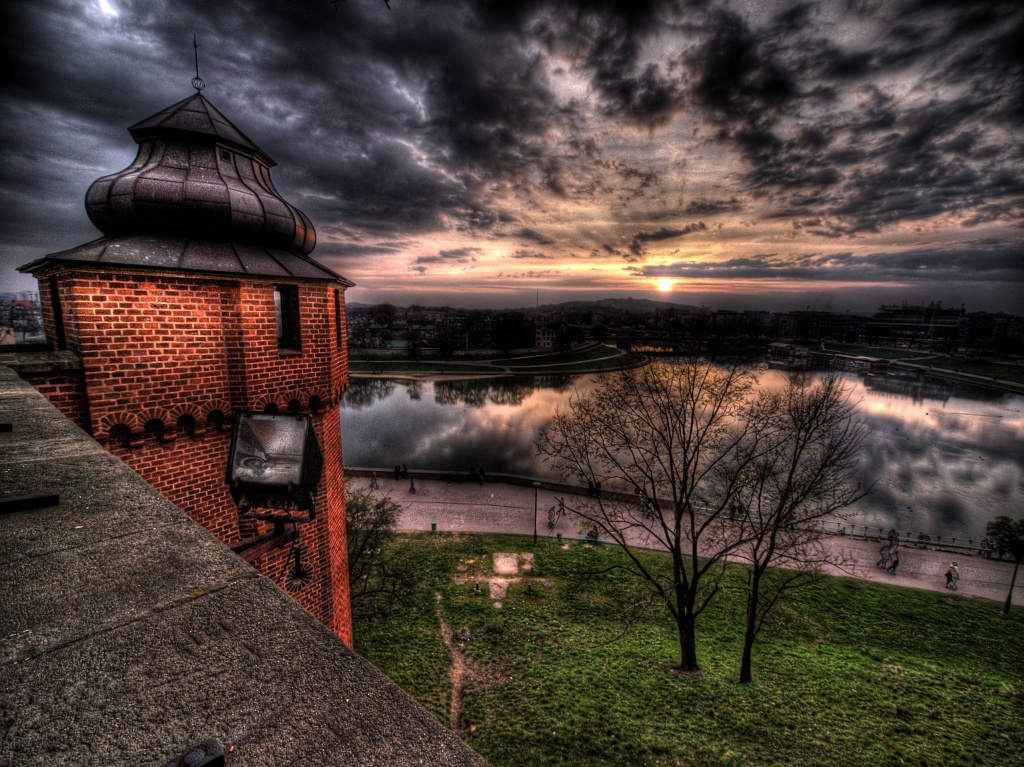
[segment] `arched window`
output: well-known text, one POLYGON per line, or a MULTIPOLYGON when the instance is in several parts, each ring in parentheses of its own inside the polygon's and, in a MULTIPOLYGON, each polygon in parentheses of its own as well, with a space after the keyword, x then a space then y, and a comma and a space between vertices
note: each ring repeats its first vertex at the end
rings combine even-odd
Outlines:
POLYGON ((131 430, 126 424, 114 424, 109 431, 109 439, 111 444, 123 448, 130 448, 131 444, 131 430))
POLYGON ((264 412, 267 413, 275 414, 279 412, 278 404, 271 402, 266 404, 264 408, 264 412))
POLYGON ((316 395, 312 395, 309 400, 309 408, 310 412, 314 415, 318 414, 322 406, 322 401, 320 397, 316 395))
POLYGON ((300 412, 301 408, 301 402, 297 399, 293 399, 288 402, 287 408, 289 413, 296 413, 300 412))
POLYGON ((165 425, 163 421, 159 419, 152 419, 147 421, 144 427, 144 434, 153 436, 156 440, 156 441, 161 443, 164 441, 165 429, 165 425))
POLYGON ((180 415, 176 422, 176 427, 179 432, 186 435, 190 438, 195 438, 196 423, 195 418, 189 414, 180 415))
POLYGON ((225 419, 224 413, 220 410, 211 410, 207 416, 206 420, 207 428, 216 431, 221 431, 223 427, 225 419))

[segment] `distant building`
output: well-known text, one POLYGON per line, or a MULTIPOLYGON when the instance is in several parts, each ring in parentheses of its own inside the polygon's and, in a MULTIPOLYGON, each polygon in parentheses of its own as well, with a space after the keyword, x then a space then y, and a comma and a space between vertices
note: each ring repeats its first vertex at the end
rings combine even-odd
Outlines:
POLYGON ((43 332, 42 313, 38 292, 23 291, 18 293, 5 293, 0 301, 0 345, 7 345, 22 342, 40 340, 43 332))
POLYGON ((565 332, 565 326, 560 323, 544 323, 535 326, 535 346, 542 349, 558 347, 565 332))
POLYGON ((864 322, 863 336, 866 342, 884 345, 903 344, 927 348, 941 348, 950 346, 955 342, 961 317, 965 314, 964 309, 943 308, 940 302, 932 302, 927 305, 893 305, 883 306, 869 319, 864 322))
POLYGON ((718 310, 711 315, 712 325, 715 330, 720 332, 734 330, 738 328, 744 321, 744 315, 740 312, 732 310, 718 310))
POLYGON ((832 365, 835 369, 846 370, 857 373, 874 375, 886 373, 889 367, 889 359, 860 355, 835 354, 832 365))
POLYGON ((774 342, 769 345, 768 360, 771 365, 792 369, 804 369, 808 367, 809 357, 809 349, 805 346, 781 342, 774 342))
POLYGON ((969 351, 1019 353, 1024 350, 1024 318, 1003 313, 992 313, 981 311, 963 315, 959 320, 957 330, 957 345, 969 351))
POLYGON ((785 339, 849 342, 855 341, 863 318, 845 314, 817 311, 794 311, 773 315, 776 336, 785 339))

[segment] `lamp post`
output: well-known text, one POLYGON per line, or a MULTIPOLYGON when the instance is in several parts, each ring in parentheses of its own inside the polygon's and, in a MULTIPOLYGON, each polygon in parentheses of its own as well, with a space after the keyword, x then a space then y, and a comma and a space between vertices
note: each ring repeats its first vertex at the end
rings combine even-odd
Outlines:
POLYGON ((533 537, 533 544, 536 546, 538 534, 538 526, 537 522, 538 512, 538 495, 540 484, 537 480, 532 483, 535 490, 534 528, 533 537))

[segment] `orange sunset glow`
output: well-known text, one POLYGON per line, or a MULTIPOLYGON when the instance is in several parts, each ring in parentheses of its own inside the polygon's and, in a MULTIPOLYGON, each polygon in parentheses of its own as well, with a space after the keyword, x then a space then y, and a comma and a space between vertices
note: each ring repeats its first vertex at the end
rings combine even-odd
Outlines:
POLYGON ((14 267, 95 236, 80 201, 94 177, 125 167, 134 155, 124 127, 189 94, 195 64, 191 30, 198 30, 204 94, 275 160, 274 183, 313 221, 319 238, 313 257, 354 282, 349 301, 502 308, 570 300, 636 296, 721 308, 872 310, 882 303, 942 301, 969 309, 1024 313, 1024 161, 1021 157, 1024 67, 1015 48, 1024 12, 1015 4, 850 3, 838 0, 685 3, 651 0, 630 4, 551 0, 425 3, 354 0, 343 3, 172 3, 156 14, 139 0, 104 0, 57 13, 44 4, 22 4, 15 15, 18 44, 9 51, 16 74, 4 84, 6 173, 1 182, 9 208, 0 238, 0 268, 10 289, 35 289, 14 267))

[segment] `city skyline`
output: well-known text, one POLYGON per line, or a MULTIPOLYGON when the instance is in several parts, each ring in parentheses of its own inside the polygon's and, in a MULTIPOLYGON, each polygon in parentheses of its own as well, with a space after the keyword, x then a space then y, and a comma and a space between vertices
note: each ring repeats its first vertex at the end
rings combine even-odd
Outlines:
POLYGON ((55 2, 6 4, 8 70, 17 75, 3 86, 5 165, 0 184, 8 208, 0 232, 0 290, 33 290, 35 281, 13 270, 37 257, 97 238, 81 203, 91 181, 129 165, 136 151, 126 127, 191 94, 195 32, 205 96, 279 164, 271 172, 282 195, 312 218, 319 237, 313 257, 358 284, 347 293, 351 302, 505 308, 609 297, 645 298, 723 309, 867 311, 902 302, 1024 314, 1024 141, 1024 67, 1019 50, 1024 12, 1011 3, 933 5, 897 2, 701 3, 530 0, 526 2, 312 2, 296 9, 278 3, 162 4, 101 0, 83 5, 55 2))

